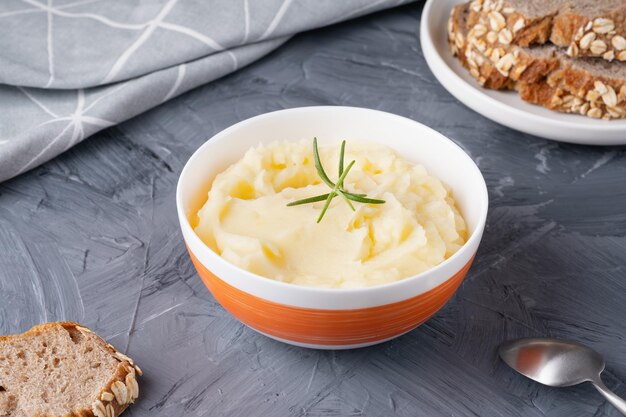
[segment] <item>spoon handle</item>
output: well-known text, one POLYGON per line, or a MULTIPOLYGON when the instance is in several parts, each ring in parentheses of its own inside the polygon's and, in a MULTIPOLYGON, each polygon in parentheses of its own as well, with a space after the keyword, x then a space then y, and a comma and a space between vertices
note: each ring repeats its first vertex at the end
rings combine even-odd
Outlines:
POLYGON ((608 401, 615 407, 626 417, 626 401, 619 397, 605 386, 599 376, 596 380, 591 381, 594 386, 606 399, 608 401))

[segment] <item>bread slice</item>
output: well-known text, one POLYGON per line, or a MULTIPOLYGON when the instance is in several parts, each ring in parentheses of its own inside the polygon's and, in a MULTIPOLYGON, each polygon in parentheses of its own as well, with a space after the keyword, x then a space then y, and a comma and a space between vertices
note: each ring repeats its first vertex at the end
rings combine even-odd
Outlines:
POLYGON ((626 117, 626 64, 619 62, 609 63, 601 60, 579 59, 570 58, 558 48, 552 45, 533 47, 521 47, 514 45, 490 47, 480 39, 481 29, 471 25, 469 5, 458 5, 452 11, 449 23, 449 39, 452 50, 479 83, 487 88, 498 89, 517 89, 524 100, 554 110, 570 113, 579 113, 590 117, 609 119, 626 117))
POLYGON ((482 39, 492 46, 507 46, 511 44, 523 47, 548 43, 564 48, 570 57, 600 57, 609 62, 615 60, 626 61, 626 2, 622 0, 475 0, 470 3, 469 27, 478 26, 483 35, 482 39))
POLYGON ((37 325, 23 334, 0 337, 0 417, 116 417, 138 397, 137 375, 143 374, 133 361, 88 329, 72 322, 56 322, 37 325))
POLYGON ((545 77, 536 82, 520 82, 515 85, 523 100, 555 110, 568 113, 577 113, 594 118, 611 119, 617 119, 626 117, 626 68, 621 63, 618 68, 613 64, 602 62, 589 62, 560 57, 556 55, 560 65, 557 69, 552 71, 545 77))

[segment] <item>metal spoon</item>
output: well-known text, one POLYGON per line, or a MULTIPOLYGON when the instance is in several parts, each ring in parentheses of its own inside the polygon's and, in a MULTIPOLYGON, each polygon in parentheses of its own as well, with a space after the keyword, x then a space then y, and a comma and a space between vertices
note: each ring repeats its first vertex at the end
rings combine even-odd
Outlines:
POLYGON ((598 391, 626 417, 626 401, 619 397, 605 386, 600 377, 601 372, 605 369, 605 363, 602 357, 595 351, 585 346, 575 342, 546 338, 529 338, 505 342, 499 348, 499 353, 502 359, 513 369, 529 378, 546 385, 556 387, 566 387, 579 384, 583 382, 591 382, 598 391))

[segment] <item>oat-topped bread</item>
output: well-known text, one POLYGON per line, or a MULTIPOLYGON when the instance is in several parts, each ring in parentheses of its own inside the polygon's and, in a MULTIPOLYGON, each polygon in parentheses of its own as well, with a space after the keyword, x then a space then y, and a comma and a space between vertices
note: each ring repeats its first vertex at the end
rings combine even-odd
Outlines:
MULTIPOLYGON (((522 81, 517 83, 516 87, 522 99, 532 103, 541 105, 550 109, 568 113, 577 113, 595 118, 614 119, 626 117, 626 67, 622 65, 612 65, 604 61, 592 62, 564 57, 561 52, 555 51, 553 60, 559 61, 559 66, 535 82, 522 81)), ((524 65, 524 59, 530 69, 534 65, 543 65, 537 59, 520 54, 520 65, 524 65)))
POLYGON ((136 375, 141 375, 141 370, 128 358, 87 328, 71 322, 57 322, 38 325, 22 334, 0 337, 0 417, 116 417, 139 396, 136 375))
POLYGON ((470 4, 469 26, 478 28, 480 40, 490 45, 506 46, 512 44, 525 47, 537 44, 551 43, 564 49, 570 57, 599 57, 610 62, 614 60, 626 61, 626 1, 622 0, 474 0, 470 4))
POLYGON ((570 113, 577 113, 591 117, 608 119, 626 117, 626 63, 616 62, 611 63, 595 59, 570 58, 561 49, 551 45, 528 47, 521 47, 510 44, 506 46, 489 46, 480 40, 480 28, 477 35, 476 26, 472 26, 469 17, 470 13, 468 5, 459 5, 453 9, 449 24, 449 36, 452 49, 462 63, 483 87, 495 89, 517 89, 524 100, 558 111, 570 113))

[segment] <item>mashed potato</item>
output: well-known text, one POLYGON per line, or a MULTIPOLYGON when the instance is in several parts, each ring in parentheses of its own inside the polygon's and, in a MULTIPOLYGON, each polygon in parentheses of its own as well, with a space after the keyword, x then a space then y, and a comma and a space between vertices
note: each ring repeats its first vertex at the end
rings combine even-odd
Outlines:
MULTIPOLYGON (((352 211, 342 198, 334 198, 321 223, 315 223, 325 202, 289 207, 288 202, 330 192, 329 187, 320 180, 315 168, 311 141, 277 142, 250 149, 243 158, 218 175, 213 181, 207 201, 199 211, 195 232, 214 251, 230 262, 244 269, 272 279, 305 286, 339 288, 367 287, 400 280, 434 267, 455 253, 466 241, 466 226, 449 189, 436 178, 428 174, 423 166, 410 163, 388 147, 355 141, 347 141, 345 163, 355 160, 355 164, 345 179, 344 187, 347 191, 385 200, 385 204, 373 205, 353 203, 357 211, 352 211)), ((321 161, 330 179, 336 182, 340 144, 320 147, 321 161)))

